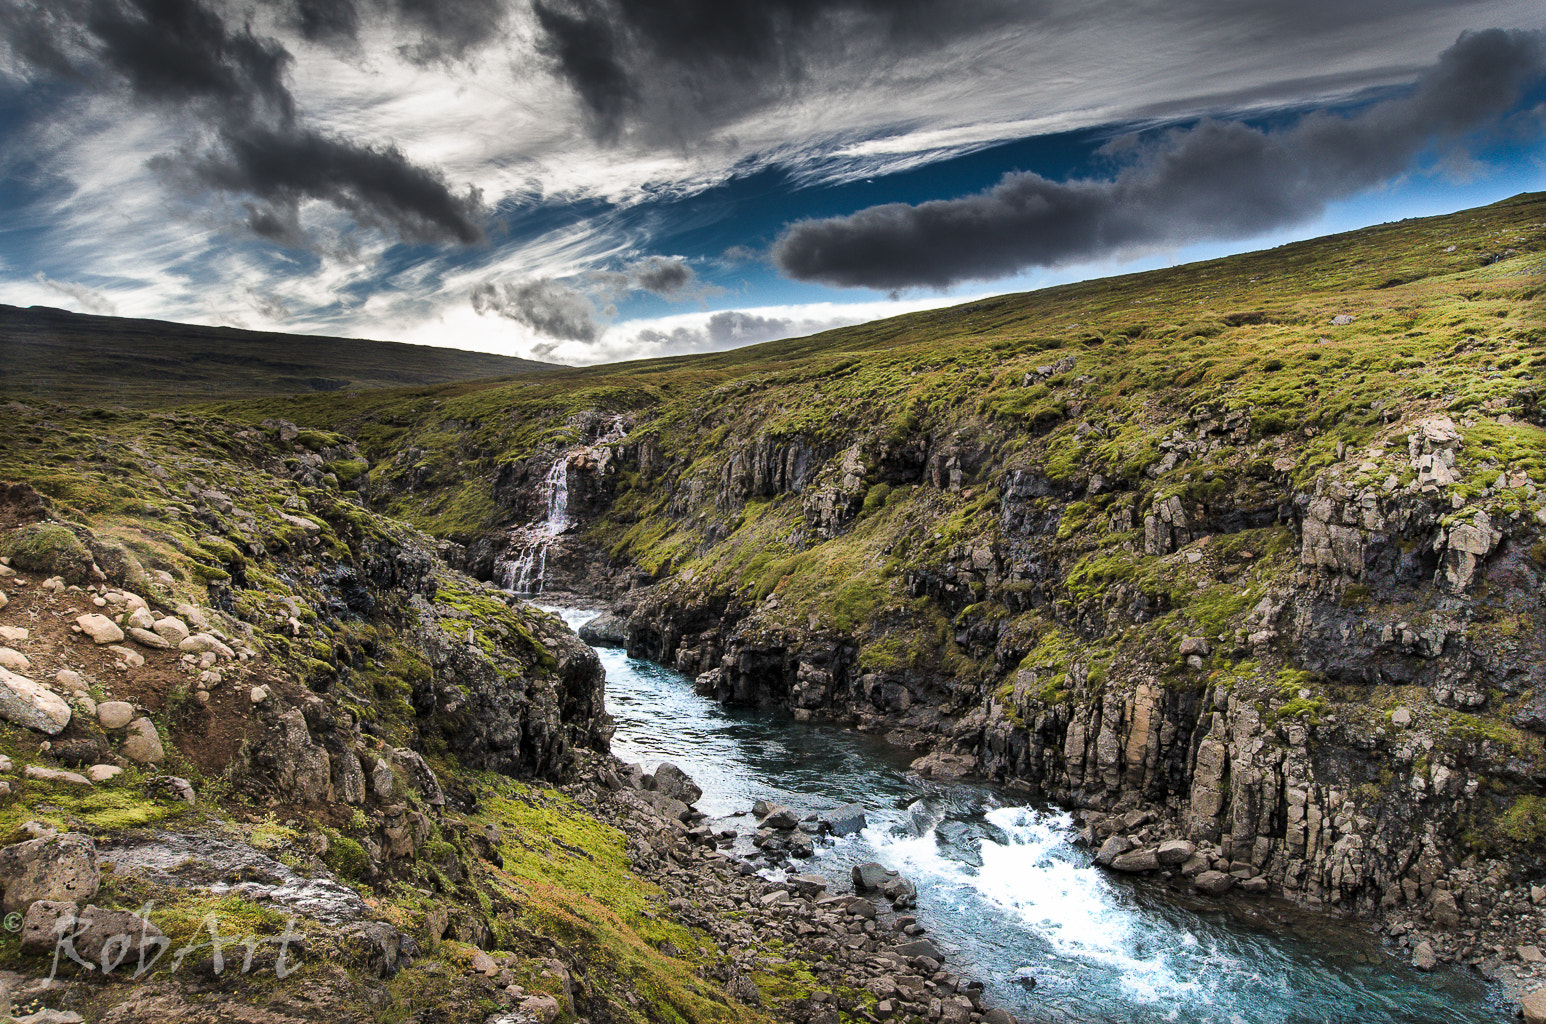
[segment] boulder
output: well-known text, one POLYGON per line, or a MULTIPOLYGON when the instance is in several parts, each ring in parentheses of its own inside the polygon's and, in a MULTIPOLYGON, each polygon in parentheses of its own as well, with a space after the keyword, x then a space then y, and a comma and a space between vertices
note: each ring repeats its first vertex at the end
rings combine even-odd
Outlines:
POLYGON ((1158 863, 1163 866, 1174 866, 1186 863, 1196 853, 1196 845, 1189 841, 1177 839, 1161 843, 1155 850, 1155 856, 1158 863))
POLYGON ((97 714, 99 722, 104 729, 112 731, 125 728, 134 720, 135 710, 132 704, 122 701, 105 701, 97 706, 97 714))
POLYGON ((0 885, 5 890, 0 905, 6 913, 26 911, 37 900, 83 903, 96 896, 100 883, 95 844, 90 836, 71 832, 23 842, 0 849, 0 885))
POLYGON ((580 639, 592 646, 618 648, 625 647, 627 619, 613 612, 604 612, 579 627, 578 634, 580 639))
POLYGON ((1221 896, 1234 886, 1236 879, 1231 875, 1215 870, 1210 870, 1200 874, 1193 880, 1193 884, 1197 891, 1209 896, 1221 896))
POLYGON ((977 759, 975 755, 949 753, 942 751, 936 751, 914 760, 910 766, 911 770, 926 778, 943 778, 948 779, 963 778, 974 773, 977 768, 977 759))
POLYGON ((123 623, 125 627, 147 631, 153 629, 156 620, 152 614, 144 607, 142 602, 141 606, 137 606, 132 609, 123 623))
POLYGON ((799 824, 799 817, 797 813, 790 809, 778 806, 765 816, 759 823, 761 827, 787 831, 797 828, 799 824))
POLYGON ((690 806, 696 803, 703 795, 701 788, 682 770, 670 762, 662 762, 654 772, 655 790, 690 806))
POLYGON ((120 751, 124 757, 137 764, 145 765, 158 763, 164 759, 165 755, 164 749, 154 723, 149 718, 141 716, 130 722, 120 751))
POLYGON ((754 981, 744 973, 736 972, 732 977, 727 985, 727 994, 732 998, 746 1005, 757 1006, 761 1004, 760 990, 754 981))
POLYGON ((888 881, 897 877, 897 872, 887 868, 877 862, 869 862, 857 865, 852 868, 852 877, 855 890, 859 892, 867 892, 877 890, 888 881))
POLYGON ((834 835, 841 836, 858 833, 866 827, 867 820, 863 806, 857 803, 850 803, 831 811, 825 812, 820 819, 834 835))
POLYGON ((139 627, 129 627, 128 632, 129 638, 143 646, 154 649, 170 649, 173 645, 171 641, 155 633, 139 627))
POLYGON ((26 911, 23 919, 21 933, 21 950, 24 954, 39 955, 52 953, 63 938, 74 931, 77 903, 70 901, 36 900, 26 911))
POLYGON ((814 874, 803 874, 789 877, 786 882, 794 892, 804 897, 815 899, 828 889, 830 883, 828 879, 823 876, 814 874))
POLYGON ((917 957, 925 957, 937 961, 944 960, 944 955, 932 941, 922 937, 896 946, 894 951, 899 955, 910 958, 917 957))
POLYGON ((178 643, 178 649, 186 653, 200 654, 208 652, 213 652, 226 659, 234 659, 236 652, 217 638, 207 633, 196 633, 189 636, 178 643))
POLYGON ((25 770, 24 774, 26 778, 39 781, 50 782, 56 782, 90 787, 91 783, 88 778, 75 772, 57 769, 53 769, 35 765, 28 765, 25 770))
POLYGON ((1546 1024, 1546 989, 1540 989, 1525 994, 1521 1002, 1521 1014, 1525 1024, 1546 1024))
POLYGON ((1128 873, 1144 873, 1156 870, 1160 865, 1154 848, 1143 848, 1122 854, 1114 858, 1109 866, 1112 870, 1128 873))
POLYGON ((191 632, 188 626, 180 619, 169 616, 156 621, 152 628, 155 633, 171 645, 177 645, 190 636, 191 632))
POLYGON ((1126 835, 1115 834, 1108 837, 1101 846, 1094 857, 1095 862, 1103 866, 1110 866, 1116 859, 1132 850, 1137 844, 1126 835))
POLYGON ((411 789, 418 791, 428 806, 443 807, 446 801, 443 790, 433 771, 419 754, 411 750, 399 749, 392 755, 396 764, 403 772, 411 789))
POLYGON ((70 723, 72 711, 65 701, 46 687, 28 678, 0 667, 0 718, 18 725, 52 735, 58 735, 70 723))
POLYGON ((1426 972, 1434 970, 1437 965, 1437 958, 1431 944, 1425 940, 1418 945, 1414 951, 1411 963, 1414 968, 1426 972))
POLYGON ((120 627, 105 615, 94 613, 77 616, 76 623, 84 634, 99 645, 104 645, 118 643, 124 640, 124 634, 120 627))
POLYGON ((104 973, 111 973, 113 968, 122 966, 128 974, 138 969, 141 956, 147 962, 154 958, 168 942, 159 928, 146 919, 127 910, 105 910, 88 904, 78 912, 73 940, 76 952, 89 963, 100 964, 104 973))
POLYGON ((102 763, 90 766, 86 771, 86 775, 89 781, 97 785, 114 779, 123 772, 122 768, 116 765, 102 763))
POLYGON ((30 660, 20 652, 8 647, 0 647, 0 667, 17 673, 27 673, 31 668, 30 660))

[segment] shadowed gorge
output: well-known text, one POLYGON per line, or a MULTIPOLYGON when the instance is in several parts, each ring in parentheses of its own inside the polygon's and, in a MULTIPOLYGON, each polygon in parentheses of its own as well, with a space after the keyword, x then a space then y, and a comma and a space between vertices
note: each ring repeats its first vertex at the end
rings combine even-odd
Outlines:
MULTIPOLYGON (((1413 971, 1475 970, 1529 1007, 1546 923, 1546 409, 1546 194, 1444 216, 1408 220, 1218 260, 1011 295, 715 354, 577 368, 344 340, 232 338, 235 333, 14 310, 6 359, 41 344, 89 368, 66 387, 8 372, 0 386, 0 624, 27 707, 6 712, 0 746, 15 770, 0 801, 0 839, 91 853, 100 906, 129 913, 156 899, 159 927, 181 944, 212 908, 272 937, 309 882, 333 887, 301 912, 308 989, 201 969, 136 989, 71 975, 67 992, 97 1020, 199 1020, 197 984, 211 984, 264 1024, 303 1020, 994 1021, 1006 1018, 919 927, 903 885, 819 880, 839 827, 770 805, 727 837, 715 794, 668 767, 625 765, 607 753, 613 733, 599 656, 539 603, 599 609, 580 636, 683 674, 701 698, 747 720, 863 744, 942 809, 920 834, 968 820, 1001 858, 1047 839, 1032 828, 1064 811, 1083 858, 1155 900, 1276 923, 1343 915, 1413 971), (230 400, 200 401, 198 381, 231 377, 230 400), (1005 815, 1010 795, 1049 817, 1005 815), (96 771, 100 783, 35 773, 96 771)), ((0 965, 34 981, 50 949, 33 931, 0 939, 0 965)))

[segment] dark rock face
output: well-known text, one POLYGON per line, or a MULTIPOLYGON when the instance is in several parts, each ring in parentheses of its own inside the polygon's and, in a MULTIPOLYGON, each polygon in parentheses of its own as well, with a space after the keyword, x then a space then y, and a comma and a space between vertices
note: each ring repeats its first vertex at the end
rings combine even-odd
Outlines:
POLYGON ((611 612, 604 612, 580 627, 578 634, 581 639, 591 646, 620 648, 625 646, 627 618, 611 612))

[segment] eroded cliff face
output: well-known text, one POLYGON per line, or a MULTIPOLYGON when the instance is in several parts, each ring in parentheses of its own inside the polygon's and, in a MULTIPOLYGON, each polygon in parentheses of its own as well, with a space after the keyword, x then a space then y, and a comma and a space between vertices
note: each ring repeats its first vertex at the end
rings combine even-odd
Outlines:
MULTIPOLYGON (((975 515, 955 537, 940 537, 941 515, 895 517, 870 570, 881 578, 888 548, 897 597, 837 624, 833 604, 847 579, 830 580, 825 604, 793 596, 787 576, 762 595, 744 579, 716 577, 706 559, 647 587, 609 577, 628 651, 679 668, 720 701, 790 708, 797 718, 845 721, 917 749, 921 771, 980 774, 1088 814, 1094 844, 1116 835, 1140 852, 1170 838, 1195 844, 1188 875, 1222 872, 1223 885, 1388 915, 1400 909, 1438 926, 1481 925, 1500 898, 1499 880, 1534 878, 1534 796, 1546 775, 1540 737, 1546 610, 1542 605, 1542 496, 1529 473, 1490 454, 1497 417, 1462 417, 1419 407, 1392 414, 1360 447, 1253 431, 1249 416, 1198 411, 1159 440, 1160 462, 1151 474, 1112 480, 1094 469, 1053 481, 1038 467, 1000 464, 1001 439, 982 429, 973 445, 908 438, 920 457, 901 463, 857 443, 811 465, 815 445, 757 440, 724 461, 715 492, 674 485, 689 507, 712 503, 743 523, 758 499, 789 507, 784 523, 810 549, 839 537, 863 544, 865 496, 880 464, 909 465, 890 482, 944 515, 975 515), (1153 480, 1194 466, 1194 479, 1164 488, 1153 480)), ((1528 432, 1535 408, 1528 392, 1499 415, 1528 432)), ((1127 868, 1162 870, 1138 857, 1127 868)))

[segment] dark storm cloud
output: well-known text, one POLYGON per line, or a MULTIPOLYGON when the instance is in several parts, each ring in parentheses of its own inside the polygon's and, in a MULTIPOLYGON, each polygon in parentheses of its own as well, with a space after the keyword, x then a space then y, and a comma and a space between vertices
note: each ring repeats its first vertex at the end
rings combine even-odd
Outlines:
POLYGON ((414 41, 400 46, 399 53, 418 63, 466 57, 470 51, 494 38, 503 30, 508 12, 505 0, 286 0, 289 22, 307 40, 334 45, 356 43, 363 18, 386 16, 393 19, 412 36, 414 41))
MULTIPOLYGON (((248 26, 235 27, 211 4, 198 0, 37 0, 7 8, 0 20, 0 40, 18 63, 38 79, 67 78, 100 91, 126 91, 139 102, 171 118, 191 141, 180 153, 156 158, 151 165, 178 183, 251 197, 246 228, 261 237, 294 246, 306 242, 299 215, 300 203, 310 199, 330 205, 362 224, 384 230, 408 241, 468 244, 481 239, 482 206, 476 193, 456 194, 438 171, 413 164, 395 147, 371 145, 313 130, 299 123, 285 76, 293 58, 278 40, 256 36, 248 26)), ((453 41, 474 30, 448 14, 434 14, 422 0, 397 0, 417 18, 435 20, 453 41)), ((310 0, 314 28, 327 24, 346 31, 345 4, 310 0)), ((493 9, 498 0, 463 0, 456 10, 493 9)))
POLYGON ((230 30, 221 16, 196 0, 129 0, 120 3, 96 2, 88 7, 84 26, 95 41, 102 64, 124 77, 137 97, 152 102, 184 103, 209 100, 230 107, 232 116, 252 117, 266 105, 286 121, 293 117, 293 100, 283 81, 291 57, 277 40, 256 38, 248 29, 230 30))
POLYGON ((692 289, 696 281, 696 274, 683 259, 652 256, 638 262, 630 268, 631 276, 639 288, 664 297, 671 298, 682 295, 692 289))
POLYGON ((775 244, 774 259, 784 274, 800 280, 892 290, 916 286, 943 288, 962 281, 1000 278, 1033 266, 1055 266, 1150 246, 1242 237, 1315 217, 1327 202, 1390 180, 1430 147, 1455 144, 1472 133, 1494 125, 1546 71, 1543 34, 1490 30, 1463 34, 1418 81, 1411 95, 1378 103, 1350 117, 1314 112, 1283 131, 1266 132, 1243 124, 1212 120, 1113 150, 1127 165, 1113 179, 1056 182, 1031 173, 1010 174, 988 192, 958 199, 872 207, 845 217, 799 222, 788 229, 775 244))
POLYGON ((225 133, 218 149, 187 160, 159 159, 157 166, 216 190, 254 196, 268 204, 268 208, 256 208, 247 225, 256 233, 281 241, 299 221, 294 213, 303 199, 321 200, 349 214, 358 222, 386 230, 409 242, 453 241, 468 245, 482 238, 477 221, 483 205, 476 191, 456 196, 439 173, 415 165, 393 147, 373 148, 310 130, 298 129, 276 130, 255 126, 225 133))
POLYGON ((1021 0, 534 0, 533 8, 543 35, 540 46, 584 103, 600 136, 614 136, 627 118, 653 102, 658 109, 640 115, 666 129, 773 100, 806 78, 809 66, 827 60, 845 60, 868 47, 933 48, 996 25, 1033 20, 1045 5, 1021 0))
POLYGON ((516 283, 497 284, 488 282, 476 287, 471 294, 472 307, 481 315, 495 314, 524 325, 551 338, 591 343, 599 339, 605 328, 592 301, 580 291, 549 278, 539 278, 516 283))

